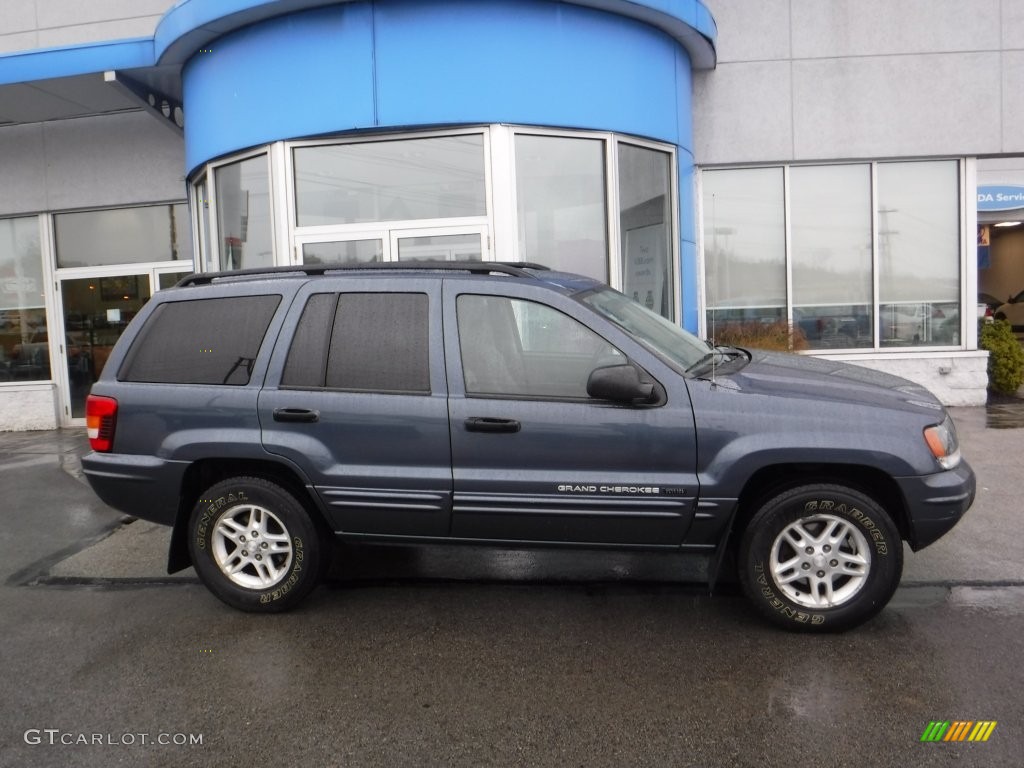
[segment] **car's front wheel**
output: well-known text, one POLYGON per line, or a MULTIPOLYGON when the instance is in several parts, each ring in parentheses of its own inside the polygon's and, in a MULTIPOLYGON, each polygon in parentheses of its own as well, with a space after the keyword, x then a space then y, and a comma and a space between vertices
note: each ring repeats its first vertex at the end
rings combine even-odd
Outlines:
POLYGON ((740 581, 746 594, 762 614, 778 625, 797 631, 842 631, 862 623, 880 611, 892 596, 901 578, 903 550, 899 533, 890 516, 873 499, 858 491, 841 485, 817 484, 790 489, 765 501, 745 529, 739 552, 740 581))
POLYGON ((325 551, 319 532, 308 512, 294 495, 280 485, 261 478, 241 477, 221 481, 204 492, 192 511, 189 529, 189 547, 194 566, 201 580, 223 602, 240 610, 256 612, 280 612, 294 607, 315 587, 319 579, 325 551))

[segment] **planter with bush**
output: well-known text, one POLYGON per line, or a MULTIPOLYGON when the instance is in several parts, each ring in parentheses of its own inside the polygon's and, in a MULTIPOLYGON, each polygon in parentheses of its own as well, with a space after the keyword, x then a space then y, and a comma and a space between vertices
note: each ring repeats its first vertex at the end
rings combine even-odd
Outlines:
POLYGON ((1024 350, 1014 334, 1009 323, 1004 320, 997 320, 991 323, 982 324, 980 333, 979 346, 990 353, 988 363, 989 389, 994 392, 1006 395, 1014 395, 1024 382, 1024 350))

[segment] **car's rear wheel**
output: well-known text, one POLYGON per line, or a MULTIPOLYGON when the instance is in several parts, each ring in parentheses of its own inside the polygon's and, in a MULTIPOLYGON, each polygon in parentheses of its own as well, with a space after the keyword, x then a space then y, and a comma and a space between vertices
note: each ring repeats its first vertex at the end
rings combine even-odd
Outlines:
POLYGON ((885 606, 898 585, 902 571, 902 542, 892 519, 878 503, 859 491, 840 485, 816 484, 791 489, 766 500, 750 521, 741 540, 739 555, 740 581, 747 596, 769 620, 788 629, 807 631, 841 631, 865 622, 885 606))
POLYGON ((319 579, 326 550, 316 525, 298 499, 282 486, 260 478, 240 477, 221 481, 204 492, 194 508, 190 519, 189 546, 193 563, 201 580, 223 602, 240 610, 258 612, 280 612, 294 607, 315 587, 319 579))

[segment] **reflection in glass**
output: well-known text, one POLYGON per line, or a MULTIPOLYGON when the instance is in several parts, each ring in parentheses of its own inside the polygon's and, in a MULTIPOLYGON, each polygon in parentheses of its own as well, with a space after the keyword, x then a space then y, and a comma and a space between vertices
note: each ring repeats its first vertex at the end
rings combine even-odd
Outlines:
POLYGON ((880 163, 878 167, 878 216, 880 326, 883 345, 948 345, 960 343, 959 318, 960 270, 959 203, 958 165, 956 161, 880 163))
POLYGON ((303 264, 349 264, 378 262, 383 260, 382 240, 378 239, 364 239, 347 241, 306 243, 302 245, 303 264))
POLYGON ((959 302, 900 302, 880 305, 880 321, 881 343, 882 347, 895 346, 913 346, 922 345, 955 346, 960 344, 960 323, 959 302))
POLYGON ((467 234, 409 237, 398 239, 398 259, 402 261, 478 261, 482 260, 481 236, 475 233, 467 234))
POLYGON ((870 165, 796 166, 790 172, 791 250, 794 325, 802 331, 811 349, 872 347, 874 343, 872 321, 872 242, 870 165))
POLYGON ((619 208, 623 278, 623 292, 648 308, 667 318, 672 318, 673 295, 671 262, 670 154, 627 144, 621 142, 618 146, 619 208))
POLYGON ((33 216, 0 220, 0 381, 26 380, 44 380, 50 378, 49 350, 43 288, 42 260, 40 246, 38 217, 33 216))
POLYGON ((56 214, 54 218, 57 263, 58 267, 76 267, 183 260, 192 262, 193 252, 187 204, 176 204, 56 214))
POLYGON ((269 192, 269 173, 266 155, 261 155, 215 169, 217 221, 220 251, 219 270, 268 267, 273 265, 272 234, 269 192))
POLYGON ((294 153, 297 224, 302 226, 477 216, 486 216, 483 134, 295 148, 294 153))
POLYGON ((608 283, 608 254, 604 142, 600 140, 526 135, 517 135, 515 139, 516 171, 520 259, 557 269, 587 275, 608 283))
POLYGON ((163 290, 174 286, 183 278, 191 272, 191 270, 182 272, 160 273, 157 275, 158 285, 157 290, 163 290))
POLYGON ((703 175, 703 218, 706 268, 706 291, 710 330, 714 322, 773 322, 784 318, 786 305, 785 244, 785 213, 783 191, 783 172, 781 168, 704 171, 703 175))
POLYGON ((65 323, 65 336, 72 416, 76 418, 85 417, 85 399, 91 386, 101 374, 115 343, 129 323, 150 297, 149 277, 145 274, 111 277, 71 279, 60 281, 65 323))

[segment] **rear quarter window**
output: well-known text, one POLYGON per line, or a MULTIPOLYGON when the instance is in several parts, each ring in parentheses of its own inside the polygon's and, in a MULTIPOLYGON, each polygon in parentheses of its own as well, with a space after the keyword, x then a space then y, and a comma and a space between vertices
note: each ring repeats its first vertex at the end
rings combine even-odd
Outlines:
POLYGON ((268 327, 281 300, 281 295, 267 295, 215 298, 163 303, 157 307, 134 342, 129 353, 119 371, 119 380, 131 382, 242 385, 247 384, 268 327))

